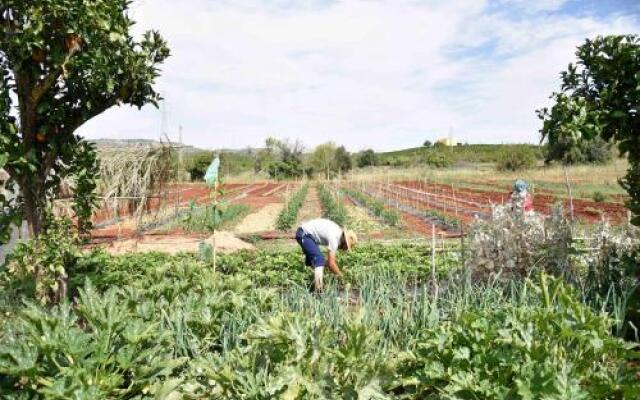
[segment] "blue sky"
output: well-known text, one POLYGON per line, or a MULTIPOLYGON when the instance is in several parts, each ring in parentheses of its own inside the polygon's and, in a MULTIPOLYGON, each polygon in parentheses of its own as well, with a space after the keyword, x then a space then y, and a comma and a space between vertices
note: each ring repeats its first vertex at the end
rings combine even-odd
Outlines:
MULTIPOLYGON (((419 145, 426 139, 445 137, 451 129, 457 139, 471 143, 537 142, 540 125, 534 110, 548 104, 548 96, 559 87, 559 74, 574 57, 575 47, 587 38, 600 34, 640 33, 640 2, 633 0, 492 0, 462 0, 428 1, 413 0, 341 1, 311 0, 307 1, 201 0, 135 0, 132 13, 137 34, 147 29, 159 29, 169 42, 173 56, 165 64, 157 86, 166 99, 167 134, 176 141, 179 126, 183 126, 184 142, 204 148, 241 148, 261 146, 268 136, 299 139, 309 148, 329 140, 346 146, 353 151, 369 148, 388 150, 419 145)), ((80 133, 90 138, 159 138, 163 114, 151 106, 139 110, 124 107, 112 109, 81 127, 80 133)))

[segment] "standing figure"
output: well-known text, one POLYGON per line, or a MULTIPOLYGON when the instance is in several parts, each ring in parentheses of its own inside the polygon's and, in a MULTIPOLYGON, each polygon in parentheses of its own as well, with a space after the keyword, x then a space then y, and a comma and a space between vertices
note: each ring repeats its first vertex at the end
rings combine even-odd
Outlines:
POLYGON ((305 264, 313 268, 314 273, 313 286, 316 291, 321 291, 323 287, 324 267, 328 267, 331 272, 338 276, 342 276, 342 273, 336 261, 336 253, 338 249, 350 251, 357 241, 357 237, 354 232, 342 228, 334 222, 328 219, 319 218, 303 222, 298 228, 296 232, 296 239, 302 250, 305 255, 305 264), (321 245, 327 246, 328 250, 328 256, 326 260, 319 246, 321 245))

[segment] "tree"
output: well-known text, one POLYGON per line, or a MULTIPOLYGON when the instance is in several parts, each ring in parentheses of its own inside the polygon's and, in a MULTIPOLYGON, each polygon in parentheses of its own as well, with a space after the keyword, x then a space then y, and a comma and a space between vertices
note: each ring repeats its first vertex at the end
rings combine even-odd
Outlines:
POLYGON ((430 140, 425 140, 423 144, 423 147, 432 147, 433 144, 432 143, 430 140))
POLYGON ((316 147, 311 155, 311 163, 316 171, 322 171, 326 179, 330 179, 332 172, 336 170, 336 145, 332 142, 327 142, 316 147))
POLYGON ((640 226, 640 117, 638 113, 638 104, 640 104, 640 38, 634 35, 612 35, 588 40, 576 50, 577 63, 569 65, 561 76, 562 82, 561 91, 551 94, 554 104, 550 109, 544 108, 538 111, 538 116, 544 121, 541 131, 542 139, 548 141, 551 146, 565 139, 577 143, 583 140, 591 140, 598 136, 607 141, 617 141, 621 155, 628 155, 630 165, 625 176, 619 182, 626 189, 630 197, 628 206, 635 215, 633 223, 640 226))
POLYGON ((334 156, 335 162, 335 168, 341 173, 349 172, 352 168, 352 162, 351 155, 347 151, 344 146, 341 146, 336 149, 334 156))
POLYGON ((198 181, 203 180, 207 169, 211 163, 214 158, 213 152, 209 151, 203 151, 196 154, 189 158, 187 162, 187 171, 190 175, 190 179, 193 181, 198 181))
POLYGON ((554 143, 549 143, 546 148, 545 155, 545 162, 549 163, 553 161, 559 161, 566 165, 590 163, 593 164, 603 164, 608 162, 613 158, 612 144, 606 141, 601 136, 597 136, 592 139, 583 139, 576 143, 569 138, 565 137, 558 138, 554 143))
POLYGON ((361 152, 358 157, 357 162, 359 168, 365 168, 363 167, 373 166, 377 165, 377 158, 376 154, 373 149, 369 149, 361 152))
MULTIPOLYGON (((91 199, 96 173, 95 150, 74 132, 86 122, 115 105, 128 104, 139 108, 149 103, 156 105, 160 98, 153 88, 159 65, 170 55, 166 43, 157 32, 146 32, 139 43, 130 36, 129 29, 133 22, 129 17, 130 0, 71 1, 67 0, 4 0, 0 5, 0 162, 10 176, 10 186, 18 185, 20 193, 16 201, 6 205, 12 210, 8 218, 15 222, 26 219, 32 234, 37 235, 42 231, 45 214, 51 200, 60 187, 62 178, 72 176, 79 181, 76 187, 85 191, 84 195, 76 195, 78 212, 90 215, 91 199)), ((6 221, 0 221, 0 226, 7 227, 6 221)))
MULTIPOLYGON (((266 140, 266 150, 260 152, 263 156, 260 167, 267 170, 271 178, 279 179, 292 178, 297 178, 302 177, 305 171, 302 160, 302 153, 304 149, 300 141, 292 142, 288 140, 281 140, 271 137, 266 140)), ((256 166, 254 163, 254 171, 256 166)))

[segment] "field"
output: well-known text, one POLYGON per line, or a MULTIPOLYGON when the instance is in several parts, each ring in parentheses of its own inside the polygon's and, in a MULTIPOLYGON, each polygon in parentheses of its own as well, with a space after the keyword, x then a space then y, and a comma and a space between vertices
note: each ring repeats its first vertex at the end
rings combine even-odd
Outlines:
POLYGON ((201 184, 172 184, 141 206, 126 199, 105 205, 95 214, 90 243, 81 248, 54 235, 55 249, 30 247, 1 274, 0 387, 1 398, 260 399, 401 399, 606 398, 635 399, 640 391, 640 358, 632 325, 635 284, 621 275, 626 258, 607 265, 609 254, 630 254, 635 248, 625 229, 626 212, 620 201, 596 201, 576 197, 573 202, 576 224, 555 216, 552 205, 557 199, 568 208, 568 199, 544 187, 554 180, 535 179, 535 208, 549 223, 532 222, 523 228, 494 215, 497 208, 507 201, 509 176, 491 178, 485 173, 451 176, 452 171, 405 171, 394 176, 385 170, 340 181, 231 182, 223 185, 215 207, 212 190, 201 184), (292 236, 299 221, 326 216, 357 231, 361 241, 354 251, 337 255, 345 277, 327 276, 323 293, 310 291, 310 273, 292 236), (29 281, 28 262, 43 259, 63 262, 69 274, 68 289, 72 300, 50 308, 34 302, 40 290, 29 281), (616 227, 610 233, 594 223, 606 215, 616 227), (498 275, 487 266, 487 258, 502 263, 498 275), (530 234, 543 226, 544 238, 530 234), (491 244, 481 241, 489 233, 491 244))

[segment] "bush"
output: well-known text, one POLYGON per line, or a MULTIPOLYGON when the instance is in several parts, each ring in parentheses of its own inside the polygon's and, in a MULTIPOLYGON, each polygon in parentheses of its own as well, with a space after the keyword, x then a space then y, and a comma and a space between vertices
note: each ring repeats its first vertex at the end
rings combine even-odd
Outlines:
POLYGON ((497 163, 497 169, 500 171, 512 171, 514 172, 529 169, 536 167, 537 157, 536 151, 525 147, 510 149, 510 151, 504 151, 500 156, 497 163))
POLYGON ((477 280, 490 280, 498 277, 503 280, 522 279, 541 269, 559 276, 570 277, 575 275, 574 265, 572 257, 574 253, 572 231, 569 221, 565 217, 562 208, 555 206, 550 217, 545 219, 539 215, 523 218, 510 212, 507 208, 496 208, 491 220, 477 220, 470 228, 469 233, 470 241, 467 260, 465 266, 477 280))
POLYGON ((50 220, 46 222, 44 231, 37 237, 24 243, 19 243, 8 259, 6 269, 3 273, 2 280, 7 284, 27 289, 28 297, 34 298, 43 304, 58 303, 66 294, 67 279, 81 255, 80 240, 69 219, 62 220, 50 220))
POLYGON ((378 164, 376 153, 372 150, 370 149, 360 152, 357 159, 357 164, 359 168, 362 168, 370 166, 374 166, 378 164))
POLYGON ((453 163, 450 157, 446 153, 445 155, 446 150, 434 150, 430 149, 425 152, 424 161, 426 165, 438 168, 445 168, 450 167, 453 163))
POLYGON ((613 151, 612 144, 606 141, 599 136, 589 140, 583 140, 576 142, 569 138, 563 137, 552 143, 549 143, 546 147, 545 161, 548 163, 552 161, 559 161, 565 164, 603 164, 609 162, 613 157, 613 151))
POLYGON ((598 203, 603 202, 606 200, 606 195, 599 191, 595 191, 592 196, 593 201, 598 203))

